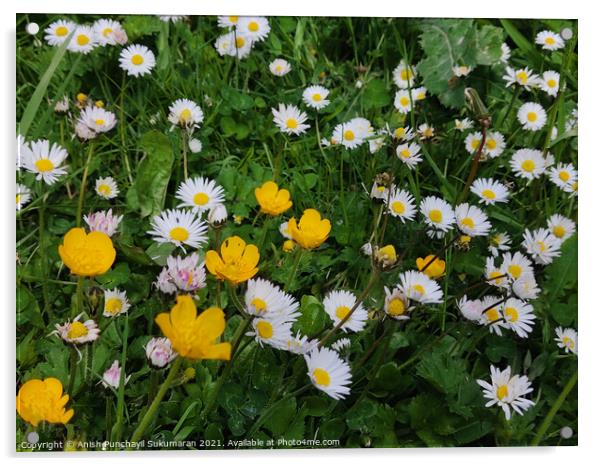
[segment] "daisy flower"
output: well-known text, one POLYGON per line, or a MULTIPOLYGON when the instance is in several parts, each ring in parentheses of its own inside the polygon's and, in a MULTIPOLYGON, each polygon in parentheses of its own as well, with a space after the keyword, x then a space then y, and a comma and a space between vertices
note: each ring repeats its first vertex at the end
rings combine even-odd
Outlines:
POLYGON ((145 346, 145 350, 146 356, 150 364, 155 368, 160 369, 165 367, 177 357, 177 353, 172 348, 171 342, 168 338, 160 337, 154 337, 156 338, 151 338, 145 346))
POLYGON ((386 144, 387 140, 388 133, 386 129, 380 129, 377 134, 379 135, 368 140, 370 154, 374 154, 379 150, 386 144))
POLYGON ((55 333, 67 343, 78 344, 82 344, 94 341, 99 337, 100 330, 95 322, 90 319, 80 323, 80 319, 83 314, 80 314, 74 318, 73 321, 69 321, 62 325, 58 324, 55 325, 56 330, 52 333, 55 333))
POLYGON ((561 254, 560 248, 561 244, 560 240, 548 230, 543 228, 540 228, 534 231, 526 230, 523 235, 524 240, 521 244, 527 252, 531 256, 535 263, 545 265, 550 264, 553 260, 553 259, 561 254))
POLYGON ((116 34, 118 38, 120 32, 123 33, 123 29, 120 23, 116 21, 109 19, 100 19, 95 21, 92 26, 94 31, 96 40, 100 46, 113 45, 117 45, 116 34))
POLYGON ((170 105, 168 120, 175 126, 179 126, 190 129, 190 128, 197 128, 204 118, 203 110, 194 102, 188 99, 178 99, 170 105))
POLYGON ((554 214, 549 218, 547 222, 548 230, 557 238, 558 238, 561 244, 573 235, 575 231, 575 223, 568 218, 558 214, 554 214))
MULTIPOLYGON (((466 150, 471 154, 477 151, 481 144, 482 136, 480 132, 472 132, 466 136, 464 142, 466 150)), ((483 151, 486 150, 484 146, 483 151)))
POLYGON ((116 197, 120 192, 114 179, 110 177, 104 177, 98 178, 95 183, 95 190, 97 194, 101 197, 105 199, 111 199, 116 197))
POLYGON ((576 355, 578 351, 578 332, 571 328, 562 329, 564 328, 558 326, 555 330, 556 336, 555 340, 559 348, 564 349, 565 353, 571 352, 576 355))
POLYGON ((151 222, 152 230, 147 231, 157 243, 165 243, 170 242, 179 247, 186 245, 196 249, 207 242, 207 225, 201 220, 196 217, 195 213, 182 210, 173 209, 164 211, 159 215, 154 216, 151 222))
POLYGON ((412 100, 416 102, 426 99, 427 90, 426 87, 418 87, 413 89, 412 88, 411 94, 412 92, 412 100))
POLYGON ((283 349, 288 351, 294 354, 305 354, 311 351, 318 345, 319 341, 314 339, 315 340, 310 340, 307 336, 303 335, 299 332, 295 335, 290 337, 283 349))
POLYGON ((534 275, 530 274, 525 274, 520 278, 516 280, 512 283, 512 290, 515 295, 523 301, 528 300, 536 299, 541 291, 536 282, 534 275))
POLYGON ((463 131, 472 128, 474 124, 473 121, 468 118, 465 118, 461 120, 455 119, 455 124, 454 128, 459 131, 463 131))
POLYGON ((483 303, 479 300, 469 300, 465 294, 457 303, 458 308, 464 317, 468 320, 475 322, 480 322, 482 317, 483 303))
POLYGON ((96 35, 92 27, 83 25, 81 25, 76 27, 75 32, 67 48, 72 52, 76 52, 80 53, 87 54, 95 48, 98 44, 96 40, 96 35))
POLYGON ((501 312, 503 303, 499 296, 486 295, 482 300, 481 317, 481 324, 489 327, 490 333, 494 333, 501 337, 503 328, 508 328, 508 325, 505 321, 501 312))
POLYGON ((68 155, 67 151, 58 144, 52 144, 47 140, 38 140, 30 143, 28 150, 21 151, 22 165, 27 171, 36 174, 36 180, 43 180, 46 184, 51 185, 55 183, 59 177, 67 173, 66 169, 61 166, 68 155))
POLYGON ((91 130, 97 133, 102 133, 107 132, 114 128, 117 122, 115 114, 102 108, 91 106, 81 111, 78 122, 86 125, 91 130))
POLYGON ((500 267, 496 266, 494 257, 487 257, 485 264, 485 273, 484 273, 486 281, 491 285, 500 288, 507 288, 509 281, 506 271, 500 267))
POLYGON ((245 58, 250 54, 253 44, 253 40, 245 34, 238 32, 232 31, 230 32, 218 37, 215 44, 216 49, 221 56, 226 55, 236 57, 239 59, 245 58))
POLYGON ((252 330, 246 333, 247 336, 253 336, 262 348, 266 344, 278 349, 288 349, 288 343, 291 337, 291 331, 293 323, 284 317, 277 317, 267 318, 259 317, 252 320, 252 330))
POLYGON ((488 220, 487 215, 480 209, 478 207, 472 206, 467 203, 459 204, 455 209, 455 216, 457 225, 461 232, 471 237, 480 236, 486 236, 491 228, 491 224, 488 220))
POLYGON ((409 91, 405 89, 400 89, 396 94, 394 100, 394 105, 397 110, 402 114, 406 114, 410 112, 412 108, 412 103, 409 91))
POLYGON ((308 87, 304 90, 302 95, 303 99, 307 106, 318 110, 323 108, 327 106, 330 102, 327 98, 330 91, 322 86, 317 85, 313 85, 308 87))
POLYGON ((176 198, 182 201, 177 207, 190 207, 195 212, 200 215, 209 210, 224 202, 225 198, 223 188, 214 181, 203 177, 190 178, 181 183, 176 193, 176 198))
POLYGON ((166 265, 162 270, 155 284, 162 293, 173 294, 179 290, 185 292, 192 293, 206 286, 206 274, 204 264, 200 259, 198 253, 194 252, 189 255, 184 257, 176 256, 168 256, 166 265))
MULTIPOLYGON (((323 303, 325 310, 336 327, 348 315, 357 302, 356 296, 352 293, 348 291, 339 290, 329 292, 324 298, 323 303)), ((360 302, 354 311, 341 327, 343 331, 359 332, 364 328, 368 315, 367 311, 360 302)))
POLYGON ((264 279, 259 278, 257 279, 250 279, 247 283, 247 290, 245 294, 245 309, 249 314, 270 319, 273 318, 282 318, 286 321, 293 322, 301 315, 298 311, 299 303, 289 294, 280 289, 279 287, 264 279))
POLYGON ((566 164, 560 163, 556 167, 552 167, 548 169, 548 175, 551 181, 557 186, 565 191, 575 182, 577 181, 577 172, 574 167, 571 163, 566 164))
POLYGON ((523 126, 523 129, 533 131, 537 131, 543 128, 547 120, 547 114, 540 104, 533 102, 527 102, 520 107, 517 113, 517 117, 519 121, 523 126))
POLYGON ((189 148, 192 153, 200 153, 202 149, 202 142, 198 139, 194 138, 190 138, 188 145, 189 148))
POLYGON ((413 87, 414 82, 416 75, 416 71, 414 67, 410 65, 408 65, 402 60, 397 67, 393 70, 393 79, 396 85, 401 89, 405 89, 413 87))
POLYGON ((505 87, 509 87, 515 83, 523 87, 527 90, 531 90, 532 87, 536 87, 538 84, 540 79, 538 75, 533 73, 528 67, 516 70, 510 67, 506 67, 506 75, 503 76, 503 80, 507 82, 505 87))
POLYGON ((408 314, 412 309, 409 304, 409 301, 407 297, 400 288, 401 287, 397 286, 391 290, 385 286, 384 289, 385 293, 384 310, 386 314, 396 320, 406 320, 410 318, 408 314))
POLYGON ((508 201, 509 192, 505 185, 491 178, 477 178, 470 187, 470 191, 480 197, 479 202, 488 205, 494 204, 498 202, 504 203, 508 201))
POLYGON ((400 145, 398 145, 396 149, 396 153, 399 159, 411 169, 415 168, 418 163, 422 161, 422 158, 420 152, 420 146, 413 142, 409 144, 407 143, 400 145))
POLYGON ((331 346, 331 348, 339 353, 343 352, 351 346, 351 341, 347 338, 342 338, 334 342, 331 346))
POLYGON ((246 35, 252 42, 262 41, 266 39, 270 31, 270 27, 268 19, 266 17, 250 16, 242 16, 238 18, 236 26, 237 33, 246 35))
POLYGON ((269 64, 269 69, 272 74, 279 77, 285 76, 287 74, 291 71, 291 66, 289 62, 284 59, 278 58, 274 60, 269 64))
POLYGON ((217 20, 218 24, 219 27, 226 28, 234 27, 238 24, 239 18, 239 16, 231 15, 233 16, 218 16, 217 20))
POLYGON ((506 251, 510 249, 510 238, 507 233, 501 232, 492 235, 489 239, 489 244, 488 248, 493 257, 497 257, 500 251, 506 251))
MULTIPOLYGON (((101 381, 102 385, 106 388, 111 387, 115 389, 119 388, 121 377, 121 369, 119 365, 119 361, 115 360, 109 368, 104 373, 101 381)), ((124 385, 128 382, 131 376, 132 375, 124 377, 124 385)))
POLYGON ((508 63, 509 60, 511 56, 511 50, 507 43, 503 42, 501 46, 502 54, 499 60, 503 63, 508 63))
POLYGON ((130 304, 127 298, 125 291, 121 291, 117 289, 112 290, 105 290, 104 295, 104 303, 103 316, 108 317, 114 317, 121 314, 126 313, 130 307, 130 304))
POLYGON ((400 219, 404 224, 406 220, 413 220, 415 216, 416 210, 414 197, 407 191, 393 187, 390 195, 388 198, 388 204, 387 206, 390 214, 400 219))
POLYGON ((28 203, 31 199, 31 190, 26 186, 17 182, 16 187, 16 210, 18 211, 28 203))
POLYGON ((543 50, 548 50, 553 51, 561 49, 565 46, 565 43, 561 36, 549 30, 539 32, 536 36, 535 41, 536 44, 541 45, 543 50))
POLYGON ((45 39, 47 43, 51 46, 60 46, 67 38, 77 27, 76 23, 68 20, 57 20, 49 25, 45 30, 45 39))
POLYGON ((468 66, 462 65, 458 65, 452 67, 453 74, 457 77, 464 77, 468 75, 472 70, 472 68, 468 66))
POLYGON ((305 112, 301 112, 296 106, 292 105, 279 104, 278 109, 272 108, 273 120, 274 122, 281 132, 290 135, 299 135, 304 133, 310 128, 310 124, 304 124, 307 119, 307 115, 305 112))
POLYGON ((313 385, 320 390, 325 392, 327 395, 336 400, 345 398, 351 391, 349 387, 351 383, 351 370, 349 364, 341 359, 336 350, 324 347, 322 348, 315 348, 304 356, 308 369, 307 373, 313 385))
POLYGON ((422 140, 429 139, 433 137, 435 133, 434 128, 427 123, 423 123, 418 127, 417 132, 420 136, 421 141, 422 140))
POLYGON ((555 71, 550 70, 543 73, 541 78, 539 84, 540 89, 547 93, 547 94, 551 96, 556 97, 559 90, 559 85, 560 75, 555 71))
POLYGON ((119 60, 120 66, 129 75, 137 77, 147 74, 150 74, 156 63, 154 53, 144 45, 134 44, 129 46, 121 51, 119 60))
POLYGON ((503 315, 509 329, 513 330, 520 338, 526 338, 531 332, 535 317, 532 306, 516 298, 508 298, 503 307, 503 315))
POLYGON ((215 228, 220 226, 226 221, 228 217, 228 213, 226 208, 224 204, 218 204, 211 209, 210 209, 207 215, 207 219, 211 226, 215 228))
POLYGON ((404 295, 413 300, 423 304, 442 303, 443 293, 438 283, 422 272, 416 271, 407 271, 400 274, 400 278, 401 282, 399 287, 404 295))
MULTIPOLYGON (((491 131, 487 133, 484 146, 483 145, 482 154, 491 158, 496 158, 502 153, 505 148, 505 137, 500 133, 495 131, 491 131)), ((481 145, 482 137, 481 133, 477 132, 472 132, 465 139, 465 146, 467 151, 472 154, 476 152, 481 145)))
POLYGON ((506 420, 511 420, 512 409, 521 415, 536 403, 523 397, 533 391, 529 379, 525 376, 511 375, 511 368, 509 367, 502 371, 491 365, 490 369, 491 375, 491 383, 481 380, 476 381, 483 389, 484 397, 488 400, 485 406, 488 407, 496 405, 502 407, 506 420))
POLYGON ((100 211, 84 216, 84 220, 87 224, 90 232, 97 231, 102 232, 111 237, 115 234, 123 218, 123 215, 119 215, 113 216, 112 209, 107 210, 109 211, 100 211))
POLYGON ((425 219, 427 225, 434 228, 445 232, 451 229, 453 224, 455 221, 455 217, 453 209, 450 204, 443 200, 443 199, 432 196, 428 196, 421 201, 420 206, 420 210, 425 219))
POLYGON ((414 136, 412 128, 408 126, 404 127, 399 127, 394 130, 391 134, 392 137, 397 140, 408 141, 414 138, 414 136))
POLYGON ((515 174, 520 177, 530 180, 536 179, 544 173, 546 169, 546 162, 541 151, 534 149, 520 149, 514 153, 510 161, 510 165, 515 174))
POLYGON ((507 252, 502 255, 502 261, 501 270, 511 280, 517 280, 525 276, 533 275, 533 269, 531 261, 524 255, 518 251, 513 254, 507 252))
POLYGON ((368 132, 365 123, 364 123, 358 119, 353 119, 349 121, 338 125, 334 129, 331 138, 335 144, 341 144, 348 149, 353 149, 364 143, 365 139, 368 135, 368 132))

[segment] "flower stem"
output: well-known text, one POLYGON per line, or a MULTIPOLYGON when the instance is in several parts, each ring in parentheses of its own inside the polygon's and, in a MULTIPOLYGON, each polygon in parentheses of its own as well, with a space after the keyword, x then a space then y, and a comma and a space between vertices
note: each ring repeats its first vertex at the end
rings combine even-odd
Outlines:
POLYGON ((46 314, 48 311, 49 302, 48 287, 48 260, 46 248, 45 233, 45 214, 47 194, 44 188, 43 183, 41 189, 42 190, 41 195, 42 198, 40 206, 38 210, 39 216, 39 224, 38 228, 39 232, 39 250, 41 262, 41 275, 43 302, 42 314, 46 314))
POLYGON ((185 130, 183 130, 182 133, 182 152, 183 164, 184 180, 188 180, 188 174, 187 147, 187 134, 185 130))
POLYGON ((124 327, 122 335, 121 369, 117 396, 116 419, 113 434, 113 440, 117 441, 121 441, 123 421, 123 416, 125 401, 124 402, 125 394, 125 380, 127 353, 127 349, 129 333, 129 315, 126 313, 124 320, 124 327))
POLYGON ((145 432, 153 417, 179 369, 184 359, 183 357, 178 357, 173 363, 171 368, 166 378, 160 387, 151 405, 138 425, 131 438, 131 443, 136 443, 141 439, 145 432))
POLYGON ((85 165, 81 183, 80 187, 80 191, 78 204, 76 218, 76 226, 79 227, 81 226, 85 194, 87 180, 90 162, 93 154, 93 143, 94 142, 90 141, 87 159, 85 165))
POLYGON ((284 288, 284 292, 290 290, 294 280, 303 252, 303 248, 298 245, 295 254, 294 263, 284 288))
POLYGON ((468 191, 477 174, 481 156, 485 143, 487 134, 487 130, 486 126, 482 125, 481 128, 482 139, 478 149, 473 158, 470 171, 460 198, 459 197, 458 203, 462 203, 465 199, 468 194, 468 191))

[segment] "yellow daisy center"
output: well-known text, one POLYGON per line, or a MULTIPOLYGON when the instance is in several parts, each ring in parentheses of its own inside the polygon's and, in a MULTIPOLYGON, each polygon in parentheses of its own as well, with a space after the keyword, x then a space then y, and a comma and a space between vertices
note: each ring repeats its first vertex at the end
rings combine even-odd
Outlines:
POLYGON ((402 81, 406 81, 412 78, 412 74, 411 70, 407 69, 402 69, 400 72, 400 77, 402 81))
POLYGON ((86 326, 82 323, 78 321, 76 321, 71 324, 66 336, 70 339, 74 339, 84 337, 88 335, 88 330, 86 326))
POLYGON ((385 190, 385 186, 379 186, 375 189, 379 192, 384 192, 385 190))
POLYGON ((398 139, 404 136, 405 136, 406 132, 405 128, 401 127, 399 128, 397 128, 394 133, 395 137, 396 138, 398 139))
POLYGON ((559 238, 563 238, 565 236, 566 232, 565 228, 563 227, 564 226, 558 225, 554 227, 552 231, 555 236, 559 238))
POLYGON ((513 307, 507 307, 505 310, 506 319, 510 322, 515 322, 519 319, 519 314, 517 309, 513 307))
POLYGON ((403 203, 400 201, 394 201, 391 206, 393 211, 398 214, 402 214, 404 213, 406 209, 404 203, 403 203))
POLYGON ((281 65, 276 65, 275 69, 277 73, 278 72, 281 72, 283 68, 282 67, 281 65))
POLYGON ((259 313, 263 313, 267 309, 267 305, 265 301, 260 298, 256 297, 251 302, 251 303, 259 313))
POLYGON ((16 204, 19 204, 21 200, 21 194, 17 194, 16 197, 16 204))
POLYGON ((508 267, 508 273, 514 277, 516 279, 520 277, 522 273, 522 269, 519 265, 513 264, 508 267))
POLYGON ((548 87, 553 88, 555 88, 557 85, 557 83, 555 79, 549 79, 547 82, 548 87))
POLYGON ((567 336, 564 336, 562 339, 563 344, 567 347, 574 350, 575 344, 574 340, 567 336))
POLYGON ((341 320, 342 320, 349 314, 350 310, 350 308, 346 306, 338 306, 336 310, 336 316, 341 320))
POLYGON ((474 220, 468 217, 465 218, 461 220, 461 222, 462 225, 470 229, 474 229, 475 227, 475 225, 474 220))
POLYGON ((84 34, 79 34, 76 39, 77 43, 79 46, 83 46, 87 45, 90 41, 90 38, 84 34))
POLYGON ((180 116, 179 117, 180 121, 185 123, 189 121, 192 116, 192 113, 190 109, 186 108, 180 112, 180 116))
POLYGON ((259 30, 259 26, 258 23, 253 21, 248 24, 248 29, 252 32, 256 32, 259 30))
POLYGON ((400 155, 405 158, 407 158, 411 157, 411 153, 409 149, 406 148, 400 151, 400 155))
POLYGON ((132 64, 137 66, 142 64, 144 61, 144 59, 142 55, 138 54, 134 54, 131 58, 131 60, 132 64))
POLYGON ((121 299, 117 298, 111 298, 106 302, 105 307, 105 311, 113 315, 117 314, 121 312, 123 308, 123 303, 121 299))
POLYGON ((111 189, 109 185, 105 184, 100 184, 97 189, 99 193, 105 196, 107 196, 111 194, 111 189))
POLYGON ((170 237, 175 241, 177 241, 182 242, 187 240, 189 236, 188 232, 185 228, 181 227, 174 227, 170 232, 170 237))
POLYGON ((313 376, 315 383, 322 386, 326 386, 326 387, 330 385, 330 376, 328 372, 323 369, 319 368, 315 368, 313 372, 313 376))
POLYGON ((488 149, 490 150, 494 150, 497 146, 497 142, 493 139, 487 139, 485 144, 488 149))
POLYGON ((229 16, 229 20, 231 23, 236 24, 238 20, 238 16, 229 16))
POLYGON ((566 182, 569 180, 570 176, 568 172, 566 171, 560 171, 558 175, 561 181, 566 182))
POLYGON ((54 165, 52 161, 48 159, 40 159, 35 162, 35 166, 39 172, 46 172, 50 171, 54 169, 54 165))
POLYGON ((239 37, 236 38, 235 44, 237 48, 242 48, 245 44, 245 40, 244 38, 239 36, 239 37))
POLYGON ((416 284, 412 286, 413 290, 417 293, 421 295, 423 295, 425 294, 425 290, 423 286, 419 284, 416 284))
POLYGON ((500 284, 502 282, 503 276, 504 274, 498 271, 495 271, 490 273, 488 278, 491 280, 494 280, 496 284, 500 284))
POLYGON ((497 309, 493 308, 494 309, 490 309, 485 312, 485 315, 489 322, 493 322, 499 319, 500 317, 498 312, 497 309))
POLYGON ((516 75, 517 80, 522 84, 524 84, 527 82, 528 78, 528 76, 526 72, 524 71, 519 71, 516 75))
POLYGON ((552 37, 548 37, 545 39, 545 43, 548 45, 554 45, 555 43, 555 39, 552 37))
POLYGON ((540 252, 544 252, 547 248, 547 247, 543 241, 538 241, 536 242, 540 249, 540 252))
POLYGON ((400 298, 393 298, 389 304, 388 312, 390 315, 395 316, 401 315, 405 312, 406 308, 404 303, 402 299, 400 298))
POLYGON ((537 119, 537 114, 534 112, 528 112, 527 115, 527 120, 530 122, 535 122, 537 119))
POLYGON ((55 34, 60 37, 63 37, 67 35, 69 31, 68 30, 65 26, 60 26, 55 30, 55 34))
POLYGON ((471 144, 472 149, 475 150, 480 146, 480 140, 478 139, 472 139, 471 144))
POLYGON ((291 129, 295 129, 298 127, 298 123, 296 119, 290 118, 286 121, 286 124, 287 128, 291 129))
POLYGON ((351 130, 346 130, 343 135, 344 139, 348 141, 352 141, 355 137, 354 132, 351 130))
POLYGON ((103 28, 102 34, 105 38, 109 36, 113 31, 113 29, 108 27, 104 29, 103 28))
POLYGON ((195 194, 193 198, 194 205, 195 204, 201 206, 207 204, 209 201, 209 196, 204 193, 200 192, 196 194, 195 194))
POLYGON ((495 192, 494 191, 489 189, 486 189, 482 191, 482 196, 488 199, 492 200, 496 198, 495 192))
POLYGON ((272 324, 267 321, 263 320, 259 322, 258 322, 256 326, 259 336, 263 339, 270 339, 273 335, 273 328, 272 324))
POLYGON ((95 121, 96 125, 101 126, 103 126, 105 124, 105 120, 103 119, 96 119, 95 121))
POLYGON ((409 105, 410 101, 409 97, 403 96, 400 99, 400 105, 404 107, 409 105))
POLYGON ((530 160, 526 160, 521 164, 521 168, 526 172, 531 172, 535 169, 535 165, 534 161, 529 159, 530 160))
POLYGON ((442 220, 442 214, 441 210, 435 209, 434 209, 430 211, 428 215, 431 221, 433 221, 435 223, 440 223, 442 220))
POLYGON ((322 100, 322 98, 321 94, 317 93, 316 93, 312 95, 312 100, 316 102, 318 102, 322 100))
POLYGON ((507 385, 503 385, 497 388, 497 396, 499 400, 501 400, 507 396, 508 396, 508 389, 507 385))

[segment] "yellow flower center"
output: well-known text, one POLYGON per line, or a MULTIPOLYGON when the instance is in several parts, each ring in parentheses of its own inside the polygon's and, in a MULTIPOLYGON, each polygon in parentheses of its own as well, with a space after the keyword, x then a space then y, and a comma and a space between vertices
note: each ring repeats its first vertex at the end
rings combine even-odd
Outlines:
POLYGON ((462 225, 470 229, 474 229, 475 228, 475 224, 472 218, 467 217, 463 219, 462 218, 461 223, 462 225))
POLYGON ((89 37, 83 34, 79 34, 76 39, 77 43, 79 46, 83 46, 87 45, 90 41, 89 37))
POLYGON ((379 186, 375 189, 380 192, 384 192, 385 190, 385 186, 379 186))
POLYGON ((524 71, 519 71, 516 75, 517 80, 522 84, 524 84, 527 82, 528 78, 528 76, 526 72, 524 71))
POLYGON ((461 235, 459 239, 459 243, 463 245, 467 245, 471 242, 472 238, 470 236, 466 235, 461 235))
POLYGON ((497 146, 497 142, 493 139, 487 139, 485 144, 488 149, 490 150, 494 150, 497 146))
POLYGON ((189 121, 192 116, 192 113, 190 109, 187 108, 183 110, 180 113, 179 117, 180 121, 185 123, 189 121))
POLYGON ((204 193, 200 192, 196 194, 195 194, 193 198, 194 205, 195 204, 201 206, 207 204, 209 201, 209 196, 204 193))
POLYGON ((273 335, 273 328, 272 324, 267 321, 263 320, 259 322, 258 322, 256 326, 259 336, 263 339, 270 339, 273 335))
POLYGON ((480 146, 480 140, 478 139, 472 139, 471 144, 472 149, 475 150, 480 146))
POLYGON ((236 38, 235 44, 237 48, 242 48, 245 44, 245 40, 244 38, 239 36, 239 37, 236 38))
POLYGON ((108 27, 102 31, 102 34, 105 38, 109 36, 113 31, 113 29, 108 27))
POLYGON ((318 102, 322 100, 322 98, 321 94, 317 93, 316 93, 312 95, 312 100, 316 102, 318 102))
POLYGON ((401 315, 405 312, 406 308, 404 303, 402 299, 400 298, 393 298, 389 304, 388 313, 393 316, 397 316, 401 315))
POLYGON ((278 72, 281 72, 283 68, 282 67, 281 65, 276 65, 275 69, 277 73, 278 72))
POLYGON ((493 322, 499 319, 500 317, 498 312, 497 309, 493 308, 488 310, 485 313, 486 318, 491 322, 493 322))
POLYGON ((231 23, 236 24, 238 20, 238 16, 229 16, 229 19, 231 23))
POLYGON ((423 92, 418 92, 416 95, 416 100, 424 100, 426 96, 427 95, 423 92))
POLYGON ((16 204, 19 204, 21 199, 21 194, 17 194, 16 197, 16 204))
POLYGON ((406 131, 405 128, 401 127, 399 128, 397 128, 394 133, 396 139, 397 137, 398 139, 406 135, 406 131))
POLYGON ((537 114, 534 112, 528 112, 527 115, 527 120, 530 122, 535 122, 537 119, 537 114))
POLYGON ((328 372, 323 369, 319 368, 315 368, 313 372, 313 376, 315 383, 322 386, 326 386, 326 387, 330 385, 330 376, 328 372))
POLYGON ((496 198, 495 192, 489 189, 486 189, 482 191, 482 196, 486 198, 491 200, 496 198))
POLYGON ((562 171, 558 173, 560 174, 558 175, 561 181, 566 182, 569 180, 570 176, 568 172, 566 171, 562 171))
POLYGON ((346 130, 343 135, 344 139, 348 141, 352 141, 355 137, 354 132, 351 130, 346 130))
POLYGON ((540 249, 540 252, 544 252, 547 248, 544 242, 542 241, 538 241, 535 243, 537 243, 540 249))
POLYGON ((567 347, 574 350, 575 344, 574 340, 567 336, 564 336, 562 339, 563 344, 567 347))
POLYGON ((409 149, 406 148, 406 149, 401 150, 400 155, 405 158, 407 158, 411 157, 411 153, 409 149))
POLYGON ((105 196, 107 196, 111 194, 111 189, 109 185, 105 184, 100 184, 97 189, 99 193, 105 196))
POLYGON ((419 284, 416 284, 412 286, 413 290, 418 293, 418 294, 423 295, 425 294, 425 290, 423 286, 419 284))
POLYGON ((548 37, 545 39, 545 43, 548 45, 554 45, 555 43, 555 39, 552 37, 548 37))
POLYGON ((101 126, 103 126, 105 123, 104 119, 96 119, 95 121, 96 125, 101 126))
POLYGON ((63 37, 67 35, 69 31, 68 30, 65 26, 60 26, 55 30, 55 34, 60 37, 63 37))
POLYGON ((142 64, 144 61, 143 56, 139 54, 136 54, 132 56, 131 59, 132 64, 137 66, 142 64))
POLYGON ((258 23, 253 21, 249 23, 248 28, 251 32, 256 32, 259 30, 259 26, 258 23))
POLYGON ((558 225, 554 227, 552 231, 555 236, 559 238, 563 238, 565 236, 566 232, 565 228, 560 225, 558 225))
POLYGON ((88 334, 88 330, 86 326, 82 323, 78 321, 76 321, 71 324, 69 329, 67 333, 67 337, 70 339, 74 339, 82 337, 84 337, 88 334))
POLYGON ((490 280, 494 280, 496 284, 500 284, 502 281, 503 276, 504 274, 498 271, 494 271, 489 274, 489 278, 490 280))
POLYGON ((287 128, 291 129, 295 129, 298 127, 298 123, 296 119, 290 118, 286 121, 286 124, 287 128))
POLYGON ((557 84, 556 80, 552 79, 549 79, 547 82, 548 87, 553 88, 554 88, 558 85, 557 84))
POLYGON ((520 277, 522 273, 522 269, 519 265, 513 264, 508 267, 508 273, 514 277, 516 279, 520 277))
POLYGON ((123 302, 118 298, 111 298, 106 302, 105 307, 105 311, 113 315, 120 313, 123 307, 123 302))
POLYGON ((402 69, 400 73, 400 77, 402 81, 406 81, 412 78, 412 74, 411 70, 407 69, 402 69))
POLYGON ((182 242, 187 240, 189 236, 188 232, 185 228, 181 227, 174 227, 170 232, 170 237, 175 241, 177 241, 182 242))
POLYGON ((256 297, 251 302, 251 303, 259 313, 263 313, 267 309, 267 305, 265 301, 260 298, 256 297))
POLYGON ((400 105, 404 107, 409 105, 410 101, 410 99, 406 96, 402 96, 400 99, 400 105))
POLYGON ((434 222, 435 223, 440 223, 442 220, 442 213, 441 211, 437 209, 434 209, 430 211, 428 215, 429 215, 430 220, 434 222))
POLYGON ((507 307, 505 310, 506 319, 510 322, 515 322, 519 319, 519 314, 517 309, 513 307, 507 307))
POLYGON ((349 314, 350 310, 350 308, 346 306, 338 306, 336 310, 336 316, 341 320, 342 320, 349 314))
POLYGON ((499 400, 501 400, 507 396, 508 396, 508 389, 507 385, 503 385, 497 388, 497 396, 499 400))
POLYGON ((54 165, 51 160, 47 159, 40 159, 35 162, 35 166, 39 172, 46 172, 50 171, 54 169, 54 165))
POLYGON ((393 211, 398 214, 402 214, 404 213, 406 209, 404 203, 403 203, 400 201, 394 201, 391 206, 393 211))
POLYGON ((526 160, 522 163, 521 167, 523 170, 530 173, 531 172, 535 169, 535 164, 533 160, 526 160))

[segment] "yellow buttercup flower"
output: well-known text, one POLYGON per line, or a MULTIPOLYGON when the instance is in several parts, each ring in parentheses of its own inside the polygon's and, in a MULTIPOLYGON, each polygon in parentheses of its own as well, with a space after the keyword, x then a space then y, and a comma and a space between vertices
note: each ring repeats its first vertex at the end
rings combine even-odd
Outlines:
POLYGON ((69 399, 69 395, 63 393, 63 387, 61 382, 55 378, 48 378, 43 380, 37 379, 32 379, 23 384, 19 390, 16 400, 16 408, 19 415, 27 422, 35 427, 42 421, 66 424, 71 419, 74 414, 74 409, 65 410, 65 406, 69 399))
POLYGON ((233 236, 226 239, 222 244, 220 249, 221 255, 213 250, 208 251, 205 257, 205 264, 209 272, 214 275, 219 279, 228 281, 233 284, 237 284, 246 281, 254 276, 258 271, 257 265, 260 257, 258 248, 254 245, 248 244, 238 236, 233 236))
POLYGON ((282 248, 284 252, 291 252, 295 247, 295 242, 289 239, 284 242, 282 248))
POLYGON ((417 258, 416 261, 417 268, 429 277, 433 279, 439 278, 444 275, 446 265, 444 260, 436 258, 425 270, 421 269, 430 262, 434 257, 434 255, 429 255, 424 258, 417 258))
POLYGON ((384 267, 388 267, 393 265, 396 263, 397 259, 396 251, 393 245, 387 245, 378 249, 376 254, 376 258, 378 263, 379 263, 384 267))
POLYGON ((293 239, 302 247, 306 249, 313 249, 319 247, 327 239, 331 229, 331 222, 327 219, 321 219, 320 213, 314 209, 306 209, 298 224, 295 218, 290 219, 288 225, 288 229, 293 239))
POLYGON ((83 228, 72 228, 65 236, 63 240, 63 244, 58 246, 59 254, 63 262, 70 270, 72 274, 80 276, 94 276, 101 275, 108 271, 115 261, 116 253, 111 238, 103 232, 95 231, 87 234, 83 228))
POLYGON ((261 208, 261 212, 273 216, 279 215, 292 207, 292 203, 289 191, 285 189, 279 189, 277 184, 272 181, 266 181, 261 187, 255 188, 255 196, 257 201, 261 208))
POLYGON ((224 331, 226 323, 223 310, 217 307, 210 307, 197 316, 197 309, 191 296, 187 295, 177 296, 177 302, 169 313, 161 313, 156 317, 155 321, 165 336, 170 340, 173 350, 183 357, 195 360, 210 359, 229 360, 231 355, 231 343, 215 343, 224 331))

